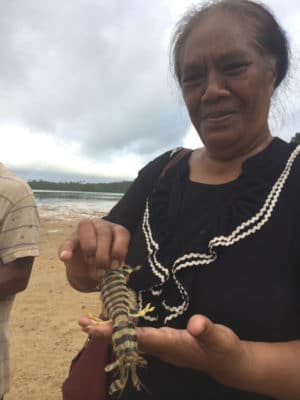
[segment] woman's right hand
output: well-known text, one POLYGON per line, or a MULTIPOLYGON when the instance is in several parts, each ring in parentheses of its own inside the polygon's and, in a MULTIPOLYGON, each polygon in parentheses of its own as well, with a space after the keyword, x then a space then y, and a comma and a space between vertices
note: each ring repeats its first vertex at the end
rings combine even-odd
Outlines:
POLYGON ((72 286, 77 289, 86 291, 91 290, 99 283, 106 269, 111 268, 117 268, 123 264, 127 253, 130 236, 129 231, 121 225, 115 224, 100 218, 95 219, 82 219, 78 224, 77 228, 73 233, 70 238, 65 240, 59 248, 58 252, 60 260, 66 265, 67 271, 67 276, 72 286))

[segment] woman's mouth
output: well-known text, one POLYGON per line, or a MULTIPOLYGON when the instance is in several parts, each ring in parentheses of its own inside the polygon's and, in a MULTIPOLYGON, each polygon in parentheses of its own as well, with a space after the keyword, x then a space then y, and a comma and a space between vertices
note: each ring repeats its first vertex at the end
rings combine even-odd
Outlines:
POLYGON ((214 113, 208 114, 202 119, 206 122, 211 123, 216 123, 218 124, 227 122, 234 114, 233 112, 229 112, 223 113, 225 112, 222 112, 218 113, 214 113))

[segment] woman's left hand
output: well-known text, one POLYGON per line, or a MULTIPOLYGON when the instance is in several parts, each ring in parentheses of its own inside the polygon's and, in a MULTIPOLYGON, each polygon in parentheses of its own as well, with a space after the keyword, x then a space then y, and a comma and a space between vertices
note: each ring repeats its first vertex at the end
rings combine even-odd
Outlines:
MULTIPOLYGON (((232 330, 223 325, 215 324, 207 318, 201 315, 196 315, 190 318, 186 329, 177 329, 166 327, 159 328, 143 327, 137 328, 137 332, 139 347, 142 351, 158 358, 165 362, 178 366, 195 369, 199 370, 208 374, 219 382, 226 383, 231 376, 235 374, 233 370, 238 370, 245 361, 246 355, 245 345, 232 330)), ((101 336, 107 341, 111 341, 111 324, 107 323, 90 326, 91 320, 87 317, 83 317, 78 321, 83 330, 94 335, 101 336)))
MULTIPOLYGON (((285 342, 257 342, 240 340, 232 330, 223 325, 214 323, 203 315, 195 315, 189 319, 186 329, 141 327, 137 328, 137 334, 140 350, 176 366, 195 369, 207 374, 220 383, 242 390, 263 394, 279 400, 300 400, 300 382, 299 378, 300 364, 300 340, 293 340, 285 342)), ((92 325, 92 321, 87 317, 82 317, 79 322, 85 332, 102 337, 107 342, 111 342, 112 328, 111 323, 92 325)))

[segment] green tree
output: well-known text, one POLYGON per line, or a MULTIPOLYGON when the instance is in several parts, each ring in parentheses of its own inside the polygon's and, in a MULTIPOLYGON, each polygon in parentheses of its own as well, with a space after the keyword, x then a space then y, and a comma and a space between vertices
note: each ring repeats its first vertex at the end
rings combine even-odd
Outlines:
POLYGON ((296 145, 300 144, 300 132, 298 132, 291 138, 291 142, 294 143, 298 144, 296 145))
POLYGON ((32 189, 55 190, 85 191, 92 192, 102 192, 121 193, 125 193, 128 189, 132 182, 130 181, 125 181, 105 183, 94 183, 72 182, 55 182, 40 180, 32 180, 28 182, 32 189))

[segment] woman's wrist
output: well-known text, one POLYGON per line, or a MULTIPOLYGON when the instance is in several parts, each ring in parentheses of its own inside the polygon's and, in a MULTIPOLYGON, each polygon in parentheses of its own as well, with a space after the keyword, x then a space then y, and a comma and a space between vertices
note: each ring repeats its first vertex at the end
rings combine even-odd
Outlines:
POLYGON ((237 389, 266 395, 278 400, 300 400, 300 381, 299 377, 300 369, 300 341, 294 341, 278 343, 269 343, 249 341, 241 341, 242 350, 240 353, 242 357, 225 372, 217 378, 219 382, 237 389))
POLYGON ((244 389, 243 385, 246 385, 248 375, 251 373, 251 367, 253 364, 251 347, 249 346, 249 342, 240 340, 239 345, 235 347, 231 354, 225 356, 224 362, 220 361, 217 365, 213 365, 207 372, 211 377, 220 383, 224 384, 224 385, 233 387, 237 389, 244 389))

